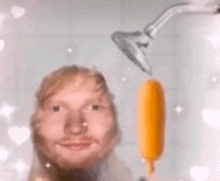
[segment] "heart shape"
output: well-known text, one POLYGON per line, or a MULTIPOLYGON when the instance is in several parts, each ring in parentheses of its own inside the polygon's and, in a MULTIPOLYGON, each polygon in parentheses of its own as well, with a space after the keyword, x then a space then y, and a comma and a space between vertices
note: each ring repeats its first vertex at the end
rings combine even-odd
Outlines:
POLYGON ((0 52, 3 50, 5 43, 3 40, 0 40, 0 52))
POLYGON ((202 112, 202 116, 205 122, 209 125, 217 128, 220 127, 220 111, 217 111, 209 109, 204 109, 202 112))
POLYGON ((203 167, 195 166, 190 169, 190 174, 192 178, 196 181, 203 181, 207 179, 209 175, 209 171, 207 167, 203 167))
POLYGON ((20 127, 20 128, 16 126, 13 126, 9 128, 8 131, 9 136, 12 141, 13 141, 18 145, 20 145, 26 141, 30 136, 30 130, 26 127, 20 127))
POLYGON ((8 151, 5 147, 0 147, 0 159, 1 161, 5 161, 7 158, 9 154, 8 151))
POLYGON ((16 18, 19 18, 23 16, 25 13, 25 9, 22 7, 17 6, 13 6, 11 7, 11 11, 12 15, 16 18))

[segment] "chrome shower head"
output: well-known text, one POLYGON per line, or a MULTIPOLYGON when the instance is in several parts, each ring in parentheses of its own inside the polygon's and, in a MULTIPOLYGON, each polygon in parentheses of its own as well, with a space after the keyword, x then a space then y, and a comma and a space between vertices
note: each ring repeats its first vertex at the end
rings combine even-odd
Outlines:
POLYGON ((148 61, 147 62, 146 56, 144 52, 141 48, 144 47, 146 48, 148 45, 151 38, 150 36, 146 34, 139 31, 129 33, 117 31, 111 35, 111 38, 114 42, 125 55, 142 70, 150 75, 152 75, 152 68, 148 61))
POLYGON ((212 4, 203 6, 199 6, 191 3, 185 3, 183 4, 178 4, 170 7, 163 13, 153 22, 147 25, 143 30, 143 32, 138 31, 131 33, 122 32, 118 31, 114 32, 111 36, 111 38, 115 43, 125 54, 125 55, 143 71, 149 73, 147 74, 152 75, 152 68, 150 64, 149 64, 147 60, 144 51, 140 48, 145 47, 147 47, 149 43, 153 36, 154 37, 157 32, 170 18, 176 14, 184 12, 212 12, 216 13, 216 14, 220 12, 220 6, 217 4, 212 4))

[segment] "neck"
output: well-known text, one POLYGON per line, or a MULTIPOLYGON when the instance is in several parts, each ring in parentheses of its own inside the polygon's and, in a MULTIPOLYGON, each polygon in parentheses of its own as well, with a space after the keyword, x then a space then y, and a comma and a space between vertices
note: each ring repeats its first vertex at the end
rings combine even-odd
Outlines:
POLYGON ((72 170, 67 172, 60 169, 59 170, 57 173, 57 177, 56 175, 57 179, 55 180, 60 181, 96 181, 98 177, 98 173, 96 173, 96 171, 94 169, 90 170, 72 170))

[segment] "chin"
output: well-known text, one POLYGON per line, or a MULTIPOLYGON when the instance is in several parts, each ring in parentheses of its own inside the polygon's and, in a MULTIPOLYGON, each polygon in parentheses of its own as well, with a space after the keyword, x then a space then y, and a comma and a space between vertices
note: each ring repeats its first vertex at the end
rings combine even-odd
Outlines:
POLYGON ((102 159, 106 158, 111 151, 110 148, 106 149, 107 148, 98 148, 97 144, 92 146, 86 150, 76 151, 67 150, 64 148, 58 146, 54 148, 42 149, 43 154, 47 157, 47 160, 55 165, 59 168, 63 170, 68 171, 75 169, 86 169, 93 168, 95 164, 102 160, 102 159))
POLYGON ((62 160, 58 160, 57 163, 58 168, 59 168, 63 170, 68 171, 76 169, 82 170, 87 169, 95 167, 94 166, 97 161, 98 160, 91 161, 93 160, 86 160, 76 161, 62 160))

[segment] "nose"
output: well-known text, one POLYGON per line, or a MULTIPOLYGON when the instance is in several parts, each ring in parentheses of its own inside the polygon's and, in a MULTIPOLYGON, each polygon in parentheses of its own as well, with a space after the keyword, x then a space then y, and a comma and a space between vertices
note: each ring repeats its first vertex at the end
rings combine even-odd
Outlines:
POLYGON ((66 120, 65 131, 67 135, 76 135, 74 136, 82 134, 86 132, 88 128, 87 127, 87 123, 85 117, 82 112, 78 111, 72 111, 67 115, 66 120))

